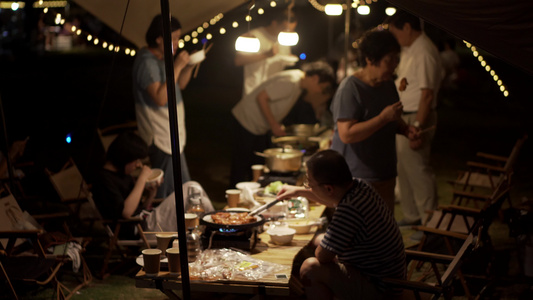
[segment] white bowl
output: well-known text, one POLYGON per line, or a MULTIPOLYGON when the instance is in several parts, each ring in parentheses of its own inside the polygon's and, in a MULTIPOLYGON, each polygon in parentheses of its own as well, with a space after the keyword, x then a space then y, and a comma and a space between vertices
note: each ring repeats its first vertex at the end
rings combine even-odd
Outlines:
POLYGON ((249 182, 240 182, 236 184, 236 188, 242 190, 243 190, 247 187, 252 191, 257 189, 261 187, 260 183, 256 182, 251 182, 251 181, 249 182))
POLYGON ((270 235, 272 243, 279 245, 283 245, 291 243, 292 240, 296 231, 296 230, 291 228, 285 227, 275 227, 270 229, 266 232, 270 235))
POLYGON ((188 63, 190 65, 194 65, 201 62, 206 58, 204 50, 200 50, 196 52, 189 55, 189 59, 190 59, 188 63))
POLYGON ((157 168, 153 168, 152 171, 152 172, 149 176, 146 182, 146 186, 153 186, 157 184, 157 183, 161 183, 163 179, 164 171, 161 169, 157 168))
POLYGON ((309 233, 313 225, 314 226, 318 224, 317 223, 309 220, 300 220, 296 221, 288 222, 288 227, 296 230, 296 234, 305 234, 309 233))

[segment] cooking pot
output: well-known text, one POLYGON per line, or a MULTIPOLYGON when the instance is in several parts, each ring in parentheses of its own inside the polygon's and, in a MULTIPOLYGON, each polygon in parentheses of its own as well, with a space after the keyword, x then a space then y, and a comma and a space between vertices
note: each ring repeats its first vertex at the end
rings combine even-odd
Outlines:
POLYGON ((300 171, 301 166, 303 153, 298 150, 286 148, 271 148, 266 150, 262 153, 256 152, 256 154, 260 156, 265 157, 265 163, 270 171, 283 173, 300 171))
POLYGON ((314 124, 294 124, 286 127, 285 130, 288 136, 293 136, 308 137, 313 136, 317 136, 323 132, 328 128, 324 126, 322 126, 318 123, 314 124))
POLYGON ((295 149, 305 150, 305 153, 312 153, 319 148, 319 142, 315 141, 309 140, 309 137, 305 136, 290 136, 274 137, 274 135, 271 139, 273 144, 277 146, 286 148, 287 147, 291 147, 295 149))

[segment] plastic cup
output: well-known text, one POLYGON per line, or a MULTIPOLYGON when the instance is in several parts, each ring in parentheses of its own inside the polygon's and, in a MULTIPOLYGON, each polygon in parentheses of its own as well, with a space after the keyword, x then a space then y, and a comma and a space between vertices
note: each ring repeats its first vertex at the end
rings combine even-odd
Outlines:
POLYGON ((262 174, 263 174, 264 165, 252 165, 251 167, 253 175, 253 180, 251 181, 257 182, 262 174))
POLYGON ((240 200, 241 190, 237 189, 230 189, 225 191, 228 204, 228 205, 230 208, 237 207, 240 200))
POLYGON ((146 249, 142 251, 143 256, 144 268, 147 277, 148 276, 157 276, 160 270, 160 266, 161 254, 163 252, 159 249, 146 249))
POLYGON ((156 234, 157 244, 157 248, 162 251, 161 256, 164 257, 165 257, 165 250, 168 248, 171 241, 174 237, 174 235, 169 233, 158 233, 156 234))
POLYGON ((198 226, 199 224, 199 219, 197 214, 193 213, 185 213, 184 216, 186 228, 194 228, 198 226))
POLYGON ((181 273, 180 262, 180 255, 179 248, 170 248, 166 250, 166 254, 168 259, 168 264, 170 275, 176 276, 180 274, 181 273))

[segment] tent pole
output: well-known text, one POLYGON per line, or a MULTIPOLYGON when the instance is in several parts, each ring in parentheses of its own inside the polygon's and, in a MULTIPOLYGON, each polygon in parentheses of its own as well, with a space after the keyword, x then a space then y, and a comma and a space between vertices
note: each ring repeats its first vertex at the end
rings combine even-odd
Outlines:
POLYGON ((176 215, 179 240, 179 244, 181 271, 182 289, 183 299, 190 300, 190 284, 187 247, 186 230, 184 216, 184 204, 181 172, 180 149, 180 144, 178 130, 176 97, 174 79, 174 64, 173 60, 170 19, 171 17, 169 4, 169 0, 161 0, 161 13, 163 21, 164 56, 167 87, 168 106, 171 137, 171 144, 173 164, 175 195, 175 199, 176 215))
POLYGON ((349 59, 348 55, 350 44, 350 35, 351 5, 353 1, 354 0, 346 0, 345 24, 345 31, 344 52, 344 66, 342 66, 344 69, 345 78, 349 76, 348 71, 349 63, 349 59))

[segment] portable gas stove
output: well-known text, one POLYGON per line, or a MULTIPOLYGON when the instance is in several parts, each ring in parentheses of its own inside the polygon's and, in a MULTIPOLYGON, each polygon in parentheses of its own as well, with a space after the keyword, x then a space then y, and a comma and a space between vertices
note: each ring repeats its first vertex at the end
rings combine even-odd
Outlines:
POLYGON ((251 251, 254 248, 258 241, 259 228, 257 227, 240 230, 232 228, 207 228, 201 236, 203 247, 204 249, 223 248, 235 248, 247 251, 251 251))
POLYGON ((258 181, 263 187, 266 186, 271 183, 276 181, 280 181, 287 184, 294 185, 298 185, 299 181, 303 179, 302 178, 303 173, 299 171, 294 172, 284 173, 272 172, 266 173, 259 177, 258 181))
POLYGON ((200 219, 200 224, 206 226, 202 236, 201 234, 202 245, 204 249, 217 248, 235 248, 247 251, 249 251, 253 249, 257 243, 258 239, 258 234, 266 220, 261 215, 257 215, 255 222, 238 225, 234 224, 229 225, 223 224, 215 224, 210 215, 218 212, 213 212, 205 215, 200 219))

